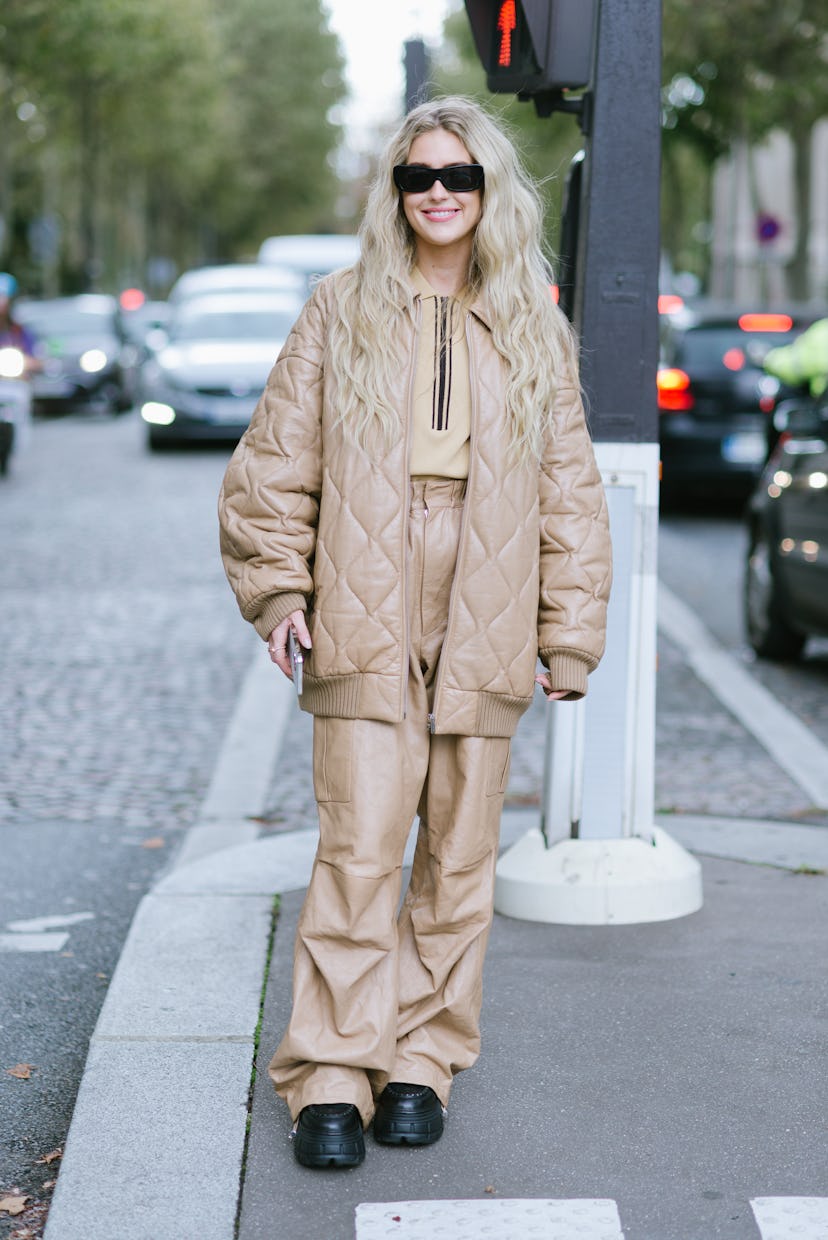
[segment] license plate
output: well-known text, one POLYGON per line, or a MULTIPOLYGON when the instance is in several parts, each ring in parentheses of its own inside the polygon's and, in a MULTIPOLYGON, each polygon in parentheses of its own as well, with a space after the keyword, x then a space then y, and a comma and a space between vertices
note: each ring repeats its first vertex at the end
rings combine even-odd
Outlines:
POLYGON ((245 400, 229 397, 215 397, 202 405, 201 416, 209 423, 220 425, 239 425, 243 427, 248 424, 256 402, 255 397, 245 400))
POLYGON ((733 464, 759 465, 763 463, 767 452, 767 442, 764 434, 760 432, 747 431, 733 434, 724 438, 721 447, 721 453, 724 460, 733 464))
POLYGON ((39 377, 33 381, 33 395, 38 398, 67 398, 73 395, 76 387, 68 380, 39 377))

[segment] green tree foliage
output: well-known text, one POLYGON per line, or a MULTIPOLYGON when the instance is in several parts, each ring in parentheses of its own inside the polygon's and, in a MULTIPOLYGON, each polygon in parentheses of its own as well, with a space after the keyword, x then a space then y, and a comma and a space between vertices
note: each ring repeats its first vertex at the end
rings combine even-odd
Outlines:
POLYGON ((233 249, 267 235, 298 231, 330 230, 338 184, 331 159, 340 133, 328 116, 344 95, 342 61, 336 36, 327 29, 318 0, 299 4, 284 0, 236 0, 231 4, 220 4, 221 41, 228 50, 225 66, 226 87, 233 106, 230 116, 231 144, 222 154, 224 191, 215 186, 221 202, 222 246, 233 249), (241 163, 236 156, 238 150, 245 153, 241 163))
POLYGON ((486 86, 485 75, 476 52, 464 7, 448 17, 444 26, 444 43, 437 57, 432 76, 434 91, 438 94, 462 94, 476 99, 487 106, 506 125, 530 172, 540 185, 544 199, 547 243, 552 258, 558 247, 560 215, 563 190, 570 161, 582 144, 582 136, 573 116, 559 114, 547 119, 539 119, 532 103, 519 101, 512 95, 491 95, 486 86))
POLYGON ((828 0, 779 0, 771 6, 764 0, 733 0, 725 6, 700 4, 695 0, 664 0, 665 203, 665 223, 677 248, 686 239, 688 218, 682 219, 683 192, 700 180, 706 187, 712 163, 737 141, 756 143, 776 127, 787 131, 794 145, 799 244, 791 270, 793 293, 806 295, 805 248, 810 220, 810 134, 815 123, 828 114, 828 0))
POLYGON ((43 257, 30 253, 31 221, 48 214, 58 223, 60 284, 111 287, 143 278, 149 255, 171 259, 178 267, 218 257, 231 258, 254 249, 266 233, 295 228, 315 229, 333 215, 337 185, 328 160, 339 138, 329 114, 345 92, 338 43, 325 27, 320 0, 298 6, 283 0, 99 0, 6 0, 0 26, 0 122, 5 136, 0 153, 0 214, 6 226, 0 237, 0 264, 15 267, 31 287, 46 286, 43 257))

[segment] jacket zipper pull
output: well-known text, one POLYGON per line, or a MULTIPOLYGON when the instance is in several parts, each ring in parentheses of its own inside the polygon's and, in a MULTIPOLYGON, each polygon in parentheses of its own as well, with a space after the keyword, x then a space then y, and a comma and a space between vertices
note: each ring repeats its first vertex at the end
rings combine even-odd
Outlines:
POLYGON ((434 734, 436 730, 436 723, 434 714, 428 714, 427 718, 428 730, 430 734, 434 734))

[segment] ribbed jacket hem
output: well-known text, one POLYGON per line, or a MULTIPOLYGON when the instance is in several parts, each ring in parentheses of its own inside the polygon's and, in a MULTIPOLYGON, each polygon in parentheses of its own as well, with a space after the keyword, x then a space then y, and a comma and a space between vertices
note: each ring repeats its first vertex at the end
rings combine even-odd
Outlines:
MULTIPOLYGON (((361 718, 396 724, 400 719, 387 695, 374 677, 360 673, 320 678, 313 677, 306 669, 300 704, 303 710, 316 715, 348 719, 361 718)), ((531 704, 532 698, 477 691, 449 691, 444 711, 437 720, 437 733, 485 737, 512 737, 521 717, 531 704)))
POLYGON ((347 719, 360 718, 359 712, 362 685, 364 677, 361 673, 318 679, 311 676, 306 673, 303 680, 303 691, 301 697, 301 706, 303 710, 319 715, 347 719))
POLYGON ((502 694, 480 692, 477 696, 477 714, 473 734, 482 737, 512 737, 522 716, 531 704, 532 699, 520 698, 502 694))
POLYGON ((305 611, 307 607, 307 600, 301 592, 280 594, 268 599, 262 610, 252 621, 256 631, 266 642, 274 628, 289 615, 298 610, 305 611))

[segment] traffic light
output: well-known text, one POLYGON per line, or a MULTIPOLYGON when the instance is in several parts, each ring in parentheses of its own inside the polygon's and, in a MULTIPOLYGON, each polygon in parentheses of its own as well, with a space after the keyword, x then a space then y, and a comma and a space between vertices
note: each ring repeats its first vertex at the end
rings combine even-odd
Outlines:
POLYGON ((488 88, 493 92, 510 93, 531 97, 568 88, 583 88, 591 81, 594 38, 598 0, 464 0, 479 57, 486 71, 488 88))

